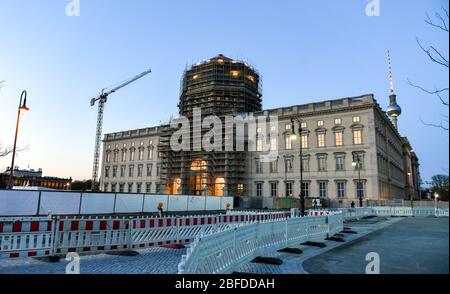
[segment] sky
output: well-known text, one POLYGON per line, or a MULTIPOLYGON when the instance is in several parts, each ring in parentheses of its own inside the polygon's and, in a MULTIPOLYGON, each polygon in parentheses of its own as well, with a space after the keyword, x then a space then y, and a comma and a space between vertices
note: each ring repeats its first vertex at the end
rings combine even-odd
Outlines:
MULTIPOLYGON (((395 88, 403 113, 399 119, 400 133, 409 138, 420 160, 422 179, 427 182, 433 174, 448 174, 449 158, 449 132, 423 125, 421 119, 431 122, 439 121, 439 116, 448 114, 448 109, 441 105, 438 99, 408 85, 408 78, 427 88, 448 87, 448 71, 428 60, 415 41, 416 35, 425 44, 434 45, 448 56, 448 35, 424 23, 427 11, 431 16, 443 6, 449 8, 446 0, 342 0, 336 1, 314 0, 147 0, 80 0, 79 16, 67 16, 66 8, 70 0, 0 0, 0 80, 7 80, 0 90, 0 145, 7 147, 13 145, 17 108, 22 90, 27 90, 29 111, 21 116, 18 146, 28 148, 18 154, 15 165, 25 168, 43 169, 44 175, 87 179, 91 178, 97 107, 90 107, 89 101, 105 88, 151 68, 151 74, 110 96, 105 108, 103 133, 154 126, 177 114, 180 79, 187 65, 215 56, 219 53, 247 61, 256 67, 263 76, 263 108, 271 108, 373 93, 382 108, 387 108, 389 91, 386 51, 391 50, 395 88), (380 3, 379 16, 366 16, 366 6, 373 1, 380 3)), ((10 165, 10 157, 0 159, 0 172, 10 165)))

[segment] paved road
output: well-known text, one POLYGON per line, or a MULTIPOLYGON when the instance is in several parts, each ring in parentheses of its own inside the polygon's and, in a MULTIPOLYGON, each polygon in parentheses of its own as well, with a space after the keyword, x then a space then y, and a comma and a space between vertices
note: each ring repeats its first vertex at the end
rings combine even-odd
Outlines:
POLYGON ((404 218, 397 222, 380 230, 371 233, 360 239, 312 258, 304 262, 303 266, 306 271, 313 274, 360 274, 365 273, 366 262, 365 257, 368 252, 377 252, 380 257, 380 274, 449 274, 449 218, 414 218, 404 218))

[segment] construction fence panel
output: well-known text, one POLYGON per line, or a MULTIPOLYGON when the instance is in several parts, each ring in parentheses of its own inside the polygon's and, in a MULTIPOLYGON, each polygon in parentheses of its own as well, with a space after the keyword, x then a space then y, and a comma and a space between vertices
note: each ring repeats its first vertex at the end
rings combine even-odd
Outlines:
POLYGON ((115 203, 115 194, 111 193, 82 193, 81 198, 80 214, 86 214, 84 215, 95 214, 108 214, 114 211, 115 203))
POLYGON ((43 215, 49 215, 53 214, 64 215, 74 215, 79 213, 80 201, 81 193, 77 192, 56 192, 42 191, 40 195, 40 201, 39 210, 38 214, 43 215))
POLYGON ((54 221, 50 218, 23 218, 19 219, 15 218, 0 218, 0 258, 31 257, 39 257, 48 256, 52 253, 54 221))
POLYGON ((39 192, 35 191, 20 191, 0 190, 0 216, 18 216, 35 215, 37 214, 39 199, 39 192))
POLYGON ((144 195, 142 194, 116 194, 115 206, 114 213, 131 213, 142 212, 144 207, 144 195))

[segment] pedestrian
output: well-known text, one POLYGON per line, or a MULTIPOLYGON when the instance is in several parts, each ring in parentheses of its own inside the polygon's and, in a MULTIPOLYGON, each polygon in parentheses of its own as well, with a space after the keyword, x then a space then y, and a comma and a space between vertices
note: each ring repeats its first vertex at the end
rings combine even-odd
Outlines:
POLYGON ((356 202, 352 201, 351 206, 351 208, 355 208, 355 203, 356 202))
POLYGON ((160 217, 160 219, 163 215, 163 204, 164 203, 160 202, 158 204, 158 217, 160 217))

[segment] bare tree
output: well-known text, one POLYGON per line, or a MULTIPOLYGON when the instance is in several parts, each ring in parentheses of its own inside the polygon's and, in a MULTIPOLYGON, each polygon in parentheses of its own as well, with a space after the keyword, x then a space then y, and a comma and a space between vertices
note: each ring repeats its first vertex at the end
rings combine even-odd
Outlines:
MULTIPOLYGON (((2 147, 0 144, 0 158, 3 157, 7 156, 13 152, 13 149, 10 147, 2 147)), ((16 155, 19 152, 28 150, 29 146, 28 146, 24 148, 16 148, 16 155)))
MULTIPOLYGON (((416 37, 416 41, 421 50, 424 52, 431 61, 441 67, 446 68, 446 73, 448 74, 449 63, 448 52, 446 56, 434 46, 424 46, 418 37, 416 37)), ((448 10, 442 7, 442 12, 436 12, 434 16, 434 22, 427 13, 426 16, 425 23, 440 30, 445 33, 448 39, 449 27, 448 23, 449 19, 449 15, 448 10)), ((437 96, 442 105, 448 108, 449 104, 448 94, 449 90, 448 86, 446 87, 435 87, 431 90, 414 83, 408 79, 409 84, 427 94, 437 96)), ((424 125, 440 128, 446 131, 449 131, 449 115, 441 115, 439 123, 432 123, 426 122, 420 118, 424 125)))

